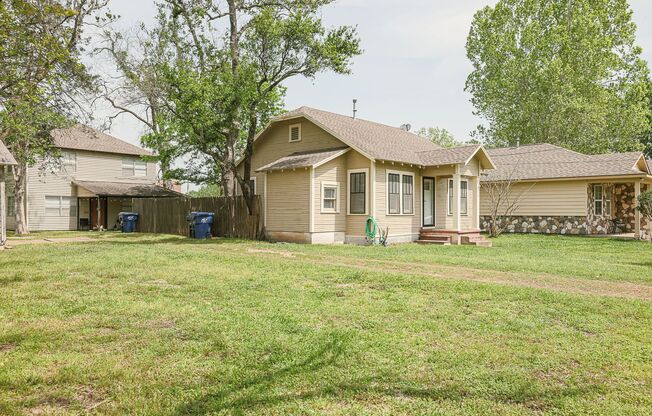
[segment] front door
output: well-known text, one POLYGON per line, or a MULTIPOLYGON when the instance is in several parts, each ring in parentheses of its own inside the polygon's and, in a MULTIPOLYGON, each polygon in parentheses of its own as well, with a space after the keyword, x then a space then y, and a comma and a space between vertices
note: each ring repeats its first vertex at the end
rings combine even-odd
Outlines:
POLYGON ((423 226, 426 227, 430 226, 434 226, 435 222, 435 183, 434 178, 423 177, 423 226))

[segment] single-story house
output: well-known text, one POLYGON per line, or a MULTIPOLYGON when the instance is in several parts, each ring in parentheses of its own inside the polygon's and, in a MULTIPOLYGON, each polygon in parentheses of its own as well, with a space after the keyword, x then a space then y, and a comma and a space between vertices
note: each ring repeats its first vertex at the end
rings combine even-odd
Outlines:
MULTIPOLYGON (((489 155, 498 167, 481 178, 486 183, 505 181, 513 181, 512 198, 519 200, 516 209, 506 225, 508 232, 523 233, 567 234, 589 235, 596 234, 630 233, 641 238, 650 238, 649 222, 636 210, 636 202, 640 193, 652 188, 652 167, 641 152, 620 153, 597 155, 587 155, 548 144, 536 144, 512 148, 488 149, 489 155)), ((488 227, 491 202, 483 185, 481 200, 482 227, 488 227)))
POLYGON ((389 242, 406 242, 417 241, 449 244, 485 242, 480 235, 480 172, 496 168, 483 146, 475 145, 444 149, 423 138, 403 129, 307 107, 302 107, 276 118, 255 138, 252 162, 252 183, 256 194, 263 198, 264 221, 267 237, 272 240, 311 243, 365 243, 365 223, 370 216, 375 217, 380 228, 389 230, 389 242))
MULTIPOLYGON (((28 168, 26 208, 28 229, 32 231, 47 230, 108 229, 115 228, 119 211, 131 211, 132 198, 173 197, 181 195, 157 184, 157 166, 155 162, 144 158, 152 155, 149 151, 83 125, 78 125, 70 128, 55 130, 51 132, 56 146, 60 149, 62 157, 60 163, 49 168, 41 163, 28 168)), ((0 179, 7 182, 9 205, 8 226, 11 230, 15 226, 13 188, 13 177, 8 167, 0 170, 0 179)))

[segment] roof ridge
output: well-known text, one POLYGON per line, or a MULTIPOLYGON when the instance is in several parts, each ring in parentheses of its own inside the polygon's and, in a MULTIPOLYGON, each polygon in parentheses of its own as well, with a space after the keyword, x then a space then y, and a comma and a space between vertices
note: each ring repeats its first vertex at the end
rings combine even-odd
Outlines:
POLYGON ((472 147, 481 147, 484 145, 480 144, 465 144, 467 145, 463 145, 451 147, 440 147, 439 149, 435 149, 422 151, 417 151, 414 153, 425 153, 441 151, 447 151, 472 147))
POLYGON ((347 118, 354 121, 360 121, 376 125, 401 131, 422 139, 428 142, 431 142, 426 138, 410 131, 402 129, 401 127, 397 127, 367 119, 356 117, 355 118, 349 115, 342 114, 330 111, 307 106, 302 106, 294 110, 288 111, 288 113, 298 111, 305 109, 312 110, 323 113, 330 114, 335 116, 347 118))

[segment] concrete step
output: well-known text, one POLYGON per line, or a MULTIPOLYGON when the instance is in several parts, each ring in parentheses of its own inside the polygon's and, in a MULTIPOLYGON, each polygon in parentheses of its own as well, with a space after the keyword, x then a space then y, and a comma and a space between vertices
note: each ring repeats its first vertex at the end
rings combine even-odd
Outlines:
POLYGON ((466 235, 461 237, 461 243, 465 245, 472 245, 486 247, 492 247, 492 242, 486 239, 484 236, 480 235, 466 235))
POLYGON ((439 245, 450 246, 451 244, 450 240, 446 241, 442 240, 423 240, 421 239, 416 241, 418 244, 427 245, 439 245))

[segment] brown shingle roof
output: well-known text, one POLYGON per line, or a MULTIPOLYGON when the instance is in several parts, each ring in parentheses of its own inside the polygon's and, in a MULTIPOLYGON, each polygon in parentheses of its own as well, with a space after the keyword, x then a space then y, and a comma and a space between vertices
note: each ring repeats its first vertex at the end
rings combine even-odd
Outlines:
POLYGON ((153 153, 139 147, 123 141, 117 138, 83 125, 77 125, 70 128, 53 130, 52 136, 57 147, 65 149, 83 150, 99 152, 143 156, 149 156, 153 153))
POLYGON ((130 183, 89 181, 74 181, 75 184, 82 187, 90 192, 99 196, 146 197, 178 197, 182 195, 161 186, 151 183, 130 183))
POLYGON ((417 152, 431 151, 441 148, 429 140, 399 128, 385 125, 361 119, 353 119, 352 117, 333 113, 308 107, 301 107, 274 119, 278 121, 300 117, 304 117, 316 124, 359 152, 374 159, 400 162, 414 164, 421 164, 421 159, 417 152))
POLYGON ((488 152, 498 168, 485 176, 482 180, 504 180, 508 179, 525 180, 610 176, 643 175, 650 173, 636 167, 643 154, 637 152, 596 155, 586 155, 549 144, 526 145, 518 148, 489 149, 488 152))
POLYGON ((301 152, 297 152, 285 157, 283 157, 271 163, 257 169, 257 172, 272 171, 288 169, 295 169, 308 167, 312 167, 330 159, 337 157, 345 152, 350 148, 346 147, 339 147, 339 148, 319 150, 320 151, 301 152))
POLYGON ((14 157, 13 156, 6 147, 2 141, 0 141, 0 165, 16 165, 17 163, 14 157))
POLYGON ((432 150, 424 152, 418 152, 423 165, 436 165, 461 164, 465 163, 483 146, 477 144, 458 147, 432 150))

